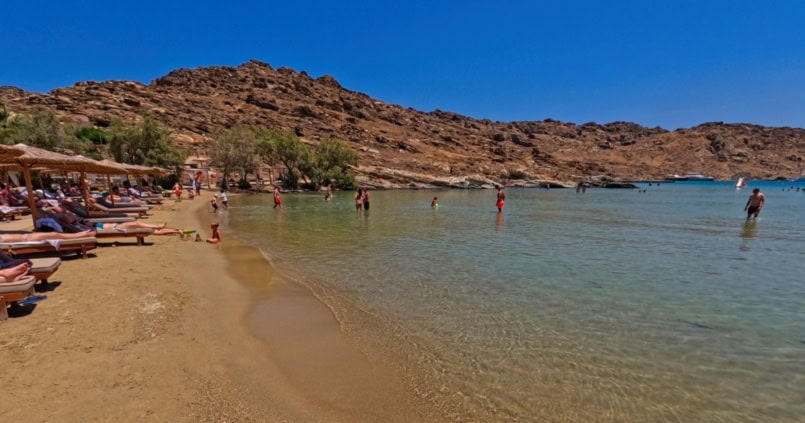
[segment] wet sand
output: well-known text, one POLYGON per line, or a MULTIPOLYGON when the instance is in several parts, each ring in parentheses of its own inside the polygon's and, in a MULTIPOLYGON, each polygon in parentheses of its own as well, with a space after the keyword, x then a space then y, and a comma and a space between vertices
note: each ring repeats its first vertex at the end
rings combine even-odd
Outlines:
MULTIPOLYGON (((54 277, 47 299, 0 325, 0 361, 5 369, 0 378, 0 414, 10 420, 49 421, 430 421, 425 404, 390 367, 371 360, 342 334, 332 312, 305 287, 279 275, 259 251, 228 238, 223 229, 223 248, 173 237, 148 237, 146 246, 137 246, 125 239, 118 245, 107 243, 86 260, 66 259, 54 277)), ((148 222, 168 222, 170 226, 201 229, 202 238, 209 236, 209 215, 204 198, 168 204, 153 213, 148 222)))

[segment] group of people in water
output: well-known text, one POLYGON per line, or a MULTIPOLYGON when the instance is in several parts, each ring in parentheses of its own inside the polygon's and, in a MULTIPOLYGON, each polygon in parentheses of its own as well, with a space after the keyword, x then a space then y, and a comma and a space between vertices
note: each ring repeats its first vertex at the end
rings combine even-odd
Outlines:
MULTIPOLYGON (((761 210, 765 204, 765 195, 756 187, 752 193, 747 202, 744 209, 747 213, 747 219, 753 218, 758 219, 761 210)), ((358 188, 354 197, 356 211, 369 210, 370 206, 370 194, 368 188, 358 188)), ((498 185, 495 206, 500 214, 505 207, 506 195, 503 185, 498 185)), ((273 192, 274 208, 283 208, 279 188, 275 187, 273 192)), ((218 224, 215 223, 213 229, 213 236, 206 241, 216 243, 220 243, 220 234, 218 231, 218 224)), ((333 191, 332 186, 328 186, 324 198, 325 201, 331 201, 333 197, 333 191)), ((211 200, 214 214, 218 209, 217 202, 218 194, 211 200)), ((224 207, 228 208, 228 202, 225 194, 222 190, 221 199, 224 207)), ((432 208, 439 208, 438 197, 433 197, 431 204, 432 208)), ((578 192, 586 191, 586 184, 581 183, 575 187, 578 192)))
POLYGON ((370 202, 369 189, 367 188, 359 188, 356 193, 355 198, 355 203, 356 211, 369 210, 370 206, 370 202))

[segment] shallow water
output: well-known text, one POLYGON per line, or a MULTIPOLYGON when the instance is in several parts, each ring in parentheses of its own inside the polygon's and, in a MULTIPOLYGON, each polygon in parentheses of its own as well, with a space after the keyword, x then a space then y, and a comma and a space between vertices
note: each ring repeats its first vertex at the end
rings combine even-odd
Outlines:
POLYGON ((725 183, 679 183, 648 187, 646 194, 630 190, 589 190, 585 195, 569 190, 507 189, 508 202, 502 216, 494 208, 495 191, 373 191, 371 211, 355 213, 351 193, 337 193, 331 203, 316 194, 284 195, 285 211, 272 210, 270 196, 240 196, 228 212, 228 229, 269 253, 279 266, 327 289, 333 302, 341 299, 373 316, 386 329, 376 334, 390 353, 428 381, 418 391, 450 414, 475 420, 622 421, 799 421, 805 411, 805 192, 780 191, 792 183, 749 183, 762 188, 769 199, 758 223, 746 223, 743 208, 749 192, 725 183), (440 208, 430 208, 431 197, 439 196, 440 208))

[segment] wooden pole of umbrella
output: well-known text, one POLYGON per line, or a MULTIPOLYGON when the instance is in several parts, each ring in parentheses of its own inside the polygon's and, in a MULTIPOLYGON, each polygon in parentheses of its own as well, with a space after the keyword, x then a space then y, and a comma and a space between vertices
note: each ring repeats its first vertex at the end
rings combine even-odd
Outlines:
POLYGON ((90 195, 89 190, 89 186, 88 181, 86 177, 86 172, 82 171, 80 174, 83 197, 84 197, 84 205, 88 211, 90 207, 89 197, 90 195))
POLYGON ((27 191, 28 195, 28 202, 34 225, 34 229, 38 216, 38 211, 36 205, 35 191, 33 190, 31 174, 30 171, 30 166, 23 166, 22 170, 24 177, 27 191))
POLYGON ((114 206, 114 195, 111 193, 113 192, 112 187, 111 175, 107 173, 106 176, 108 188, 109 196, 108 196, 112 205, 114 206))

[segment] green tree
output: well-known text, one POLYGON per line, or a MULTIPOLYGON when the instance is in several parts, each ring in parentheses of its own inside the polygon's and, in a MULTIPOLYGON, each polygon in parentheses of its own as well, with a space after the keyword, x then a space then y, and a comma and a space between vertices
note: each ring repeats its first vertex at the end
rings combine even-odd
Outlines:
POLYGON ((128 124, 119 119, 115 119, 109 129, 109 147, 113 156, 118 162, 149 166, 170 167, 177 168, 182 166, 187 156, 187 151, 174 147, 168 131, 150 114, 146 113, 139 124, 128 124))
POLYGON ((308 167, 304 173, 309 176, 313 185, 317 186, 333 184, 337 187, 345 189, 351 189, 355 187, 355 178, 350 171, 350 167, 358 165, 358 153, 341 141, 336 139, 326 139, 315 146, 311 159, 306 163, 308 167))
POLYGON ((230 172, 237 169, 241 171, 241 181, 245 180, 246 173, 253 173, 259 163, 258 144, 259 146, 261 129, 246 125, 237 125, 228 129, 221 129, 214 133, 212 141, 209 146, 210 156, 213 163, 223 169, 223 180, 227 181, 230 172))
POLYGON ((32 110, 31 114, 27 115, 22 114, 11 117, 4 110, 4 118, 0 124, 0 142, 11 145, 20 143, 53 151, 76 154, 85 154, 92 149, 92 144, 79 139, 65 129, 54 113, 44 108, 38 107, 32 110))
POLYGON ((281 163, 287 170, 287 175, 283 181, 285 188, 298 189, 300 175, 305 176, 304 171, 309 168, 309 162, 312 158, 312 154, 309 148, 303 144, 293 132, 286 132, 273 130, 267 131, 264 135, 265 139, 261 146, 261 150, 269 154, 263 157, 269 162, 281 163))
POLYGON ((78 127, 73 133, 74 136, 79 139, 91 143, 95 145, 105 145, 109 143, 110 136, 107 132, 102 129, 93 127, 78 127))

